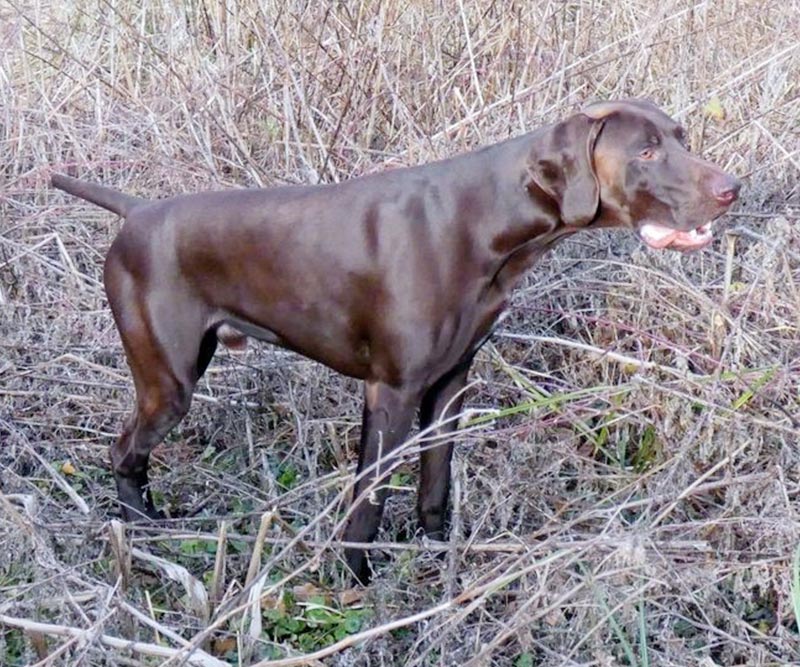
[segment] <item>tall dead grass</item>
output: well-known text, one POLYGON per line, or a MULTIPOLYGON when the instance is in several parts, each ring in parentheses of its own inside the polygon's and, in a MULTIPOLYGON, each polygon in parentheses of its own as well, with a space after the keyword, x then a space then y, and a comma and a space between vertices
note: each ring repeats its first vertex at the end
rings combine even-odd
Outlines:
POLYGON ((0 7, 0 550, 0 663, 11 665, 199 664, 454 665, 783 665, 800 663, 797 639, 800 599, 790 568, 800 535, 800 425, 800 129, 800 4, 791 2, 509 2, 448 0, 338 3, 73 0, 61 5, 35 0, 6 0, 0 7), (358 385, 291 354, 255 345, 244 355, 220 355, 199 388, 190 416, 156 453, 155 492, 177 519, 159 527, 124 529, 117 523, 106 452, 132 402, 129 377, 101 288, 101 262, 119 222, 46 187, 51 170, 65 171, 150 197, 214 187, 339 181, 366 172, 443 157, 537 127, 590 101, 621 96, 651 97, 685 123, 694 148, 746 180, 742 202, 720 227, 713 247, 692 257, 648 252, 625 233, 585 235, 558 247, 516 294, 513 315, 478 358, 454 465, 453 512, 450 542, 432 545, 413 535, 414 450, 429 443, 411 438, 379 541, 385 557, 375 584, 366 592, 347 590, 336 528, 342 521, 361 408, 358 385))

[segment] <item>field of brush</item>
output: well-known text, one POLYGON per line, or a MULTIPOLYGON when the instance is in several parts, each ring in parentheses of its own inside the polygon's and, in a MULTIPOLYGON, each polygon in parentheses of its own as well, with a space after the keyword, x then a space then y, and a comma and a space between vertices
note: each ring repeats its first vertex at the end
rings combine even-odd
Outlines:
POLYGON ((53 665, 597 666, 800 665, 800 2, 396 0, 320 1, 0 0, 0 666, 53 665), (715 243, 692 255, 650 251, 629 231, 586 233, 563 243, 537 266, 514 295, 511 315, 477 356, 454 460, 451 529, 447 543, 427 543, 415 532, 416 437, 407 443, 375 551, 378 575, 367 589, 352 588, 341 559, 340 530, 355 462, 361 409, 361 386, 294 354, 252 342, 245 353, 220 352, 200 384, 189 415, 155 451, 151 476, 158 504, 173 518, 155 526, 120 525, 107 453, 133 403, 133 385, 102 289, 103 258, 121 223, 114 215, 48 187, 49 174, 57 170, 152 198, 212 188, 341 181, 357 175, 442 158, 534 129, 599 99, 649 97, 685 125, 692 149, 743 179, 742 200, 715 227, 715 243))

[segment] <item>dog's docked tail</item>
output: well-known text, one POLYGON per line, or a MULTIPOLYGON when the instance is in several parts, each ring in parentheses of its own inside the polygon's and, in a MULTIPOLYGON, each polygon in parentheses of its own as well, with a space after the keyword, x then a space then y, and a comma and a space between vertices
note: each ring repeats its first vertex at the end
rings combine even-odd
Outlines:
POLYGON ((62 174, 53 174, 51 178, 51 184, 55 187, 80 198, 86 200, 124 217, 136 206, 147 201, 111 188, 73 178, 62 174))

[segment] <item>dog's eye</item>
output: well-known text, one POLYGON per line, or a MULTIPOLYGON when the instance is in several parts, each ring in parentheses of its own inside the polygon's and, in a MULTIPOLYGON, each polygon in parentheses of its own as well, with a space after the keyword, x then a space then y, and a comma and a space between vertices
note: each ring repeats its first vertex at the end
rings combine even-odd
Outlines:
POLYGON ((639 158, 645 160, 650 160, 654 159, 657 155, 657 150, 655 146, 648 146, 642 150, 639 154, 639 158))

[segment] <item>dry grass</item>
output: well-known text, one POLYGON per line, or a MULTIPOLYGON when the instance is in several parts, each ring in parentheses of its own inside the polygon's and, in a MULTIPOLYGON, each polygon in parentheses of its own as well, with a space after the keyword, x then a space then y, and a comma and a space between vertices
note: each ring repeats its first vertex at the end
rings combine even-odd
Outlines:
POLYGON ((327 655, 290 664, 361 665, 762 665, 799 664, 800 575, 791 566, 800 534, 800 189, 800 4, 790 2, 503 2, 462 0, 318 3, 253 0, 231 3, 7 0, 0 5, 0 652, 2 665, 185 665, 187 646, 199 647, 190 664, 245 664, 320 651, 327 655), (469 398, 473 423, 460 434, 454 468, 453 525, 449 544, 429 546, 413 535, 413 439, 380 535, 386 553, 376 583, 363 594, 346 590, 337 541, 360 416, 359 386, 299 357, 262 346, 217 359, 200 388, 190 416, 157 452, 154 476, 160 503, 183 518, 157 528, 120 529, 106 452, 132 402, 129 377, 101 288, 102 257, 119 225, 107 213, 47 188, 50 170, 68 171, 137 193, 160 195, 219 186, 334 181, 393 165, 423 162, 528 130, 597 98, 650 96, 686 123, 694 147, 746 180, 743 200, 712 247, 693 257, 650 252, 625 233, 586 235, 558 247, 516 295, 514 315, 477 362, 469 398))

